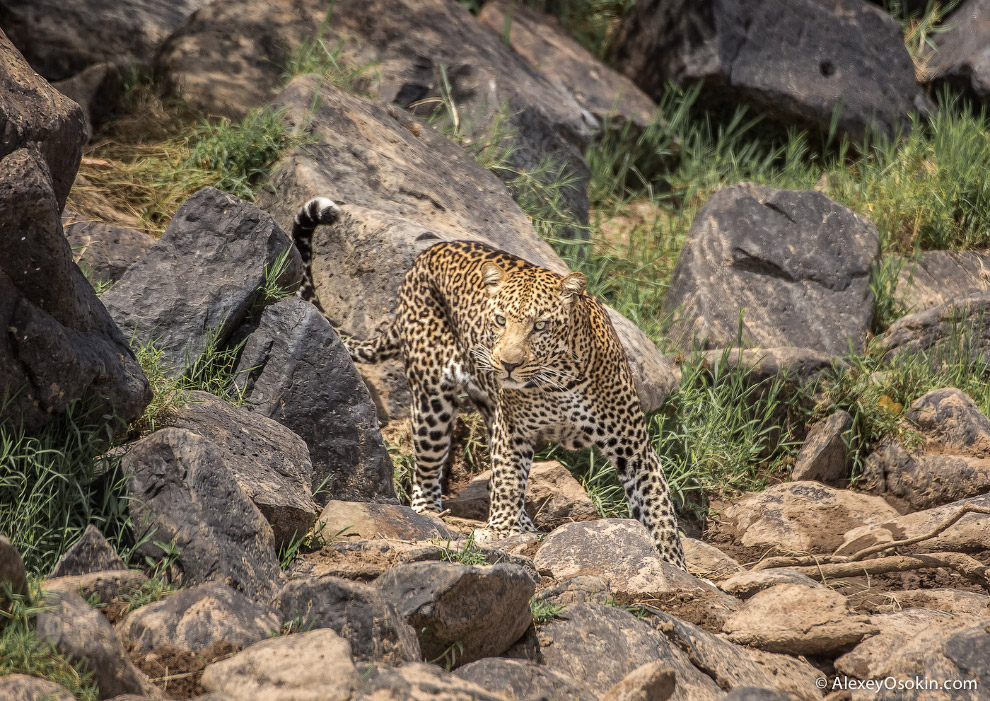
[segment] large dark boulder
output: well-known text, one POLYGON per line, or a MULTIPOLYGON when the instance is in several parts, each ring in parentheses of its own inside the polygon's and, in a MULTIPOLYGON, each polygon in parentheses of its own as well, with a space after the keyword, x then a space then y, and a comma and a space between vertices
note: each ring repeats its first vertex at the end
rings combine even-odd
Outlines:
POLYGON ((213 341, 221 348, 258 300, 258 291, 265 281, 266 269, 272 269, 279 256, 290 248, 288 264, 280 279, 280 285, 298 284, 302 276, 301 260, 287 236, 268 214, 251 204, 210 186, 194 194, 179 208, 161 238, 101 298, 120 328, 141 343, 153 341, 162 354, 162 363, 181 371, 188 360, 196 360, 213 341))
POLYGON ((838 130, 861 141, 871 123, 882 133, 892 135, 898 128, 911 126, 905 116, 914 111, 929 112, 930 103, 917 83, 911 58, 906 50, 900 25, 882 10, 859 0, 700 0, 639 0, 624 18, 615 39, 612 58, 616 66, 656 100, 661 98, 669 80, 683 87, 704 80, 703 100, 724 105, 747 104, 783 123, 809 127, 820 132, 828 132, 835 111, 839 109, 838 130))
MULTIPOLYGON (((36 145, 7 154, 0 162, 0 292, 0 397, 8 400, 0 420, 21 421, 28 432, 38 430, 78 399, 97 404, 103 413, 111 413, 124 422, 137 418, 152 397, 149 386, 125 339, 77 266, 72 262, 72 252, 62 232, 57 197, 51 181, 52 163, 45 163, 36 145)), ((0 88, 0 103, 11 94, 0 88)))
POLYGON ((115 282, 123 276, 124 272, 149 250, 156 243, 156 239, 147 233, 122 226, 93 221, 74 221, 75 217, 70 217, 70 223, 63 222, 65 235, 72 249, 74 260, 82 267, 89 270, 91 278, 94 282, 115 282))
POLYGON ((707 347, 741 344, 766 347, 797 346, 842 356, 852 349, 862 348, 873 317, 874 296, 870 288, 870 270, 879 253, 879 238, 876 228, 866 219, 817 192, 781 190, 747 183, 726 188, 712 195, 695 218, 679 258, 663 308, 677 318, 669 333, 682 349, 689 350, 695 343, 707 347))
POLYGON ((962 298, 990 290, 990 253, 982 251, 924 251, 911 258, 894 259, 894 264, 898 269, 897 281, 893 296, 910 313, 917 313, 962 298))
POLYGON ((317 501, 323 506, 331 499, 395 502, 392 475, 393 467, 380 433, 374 405, 344 346, 328 322, 313 305, 296 297, 290 297, 266 308, 255 329, 246 339, 236 371, 247 409, 282 423, 307 443, 313 467, 312 485, 317 501))
POLYGON ((990 13, 990 0, 965 0, 949 17, 943 24, 949 30, 934 36, 935 50, 926 64, 927 81, 937 90, 944 86, 955 92, 960 93, 977 103, 990 104, 990 13))

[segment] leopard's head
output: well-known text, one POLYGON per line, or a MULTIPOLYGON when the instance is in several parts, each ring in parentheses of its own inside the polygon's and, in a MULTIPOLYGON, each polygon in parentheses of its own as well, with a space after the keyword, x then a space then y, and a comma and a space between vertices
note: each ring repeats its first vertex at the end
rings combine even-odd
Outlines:
POLYGON ((530 268, 509 273, 491 261, 482 267, 482 277, 488 296, 484 322, 485 347, 476 348, 474 355, 481 369, 489 371, 504 388, 517 389, 529 386, 543 388, 562 387, 574 378, 572 339, 573 308, 585 292, 586 278, 580 273, 572 273, 564 277, 542 268, 530 268))

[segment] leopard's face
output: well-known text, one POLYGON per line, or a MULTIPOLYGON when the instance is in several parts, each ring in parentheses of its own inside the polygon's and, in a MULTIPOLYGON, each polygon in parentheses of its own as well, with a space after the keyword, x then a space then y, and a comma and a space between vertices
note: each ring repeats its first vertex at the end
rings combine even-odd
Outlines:
POLYGON ((577 298, 584 292, 585 278, 578 272, 563 278, 546 270, 532 269, 507 274, 494 263, 487 263, 481 271, 489 294, 483 322, 484 343, 472 349, 479 370, 490 372, 500 385, 508 389, 560 387, 573 379, 572 322, 572 307, 577 298))

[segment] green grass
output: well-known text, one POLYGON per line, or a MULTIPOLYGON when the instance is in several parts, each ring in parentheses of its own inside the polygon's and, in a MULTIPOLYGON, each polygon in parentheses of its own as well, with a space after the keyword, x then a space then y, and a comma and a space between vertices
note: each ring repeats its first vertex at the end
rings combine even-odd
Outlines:
POLYGON ((566 606, 553 601, 534 597, 530 601, 530 607, 533 617, 534 623, 538 625, 544 624, 558 617, 565 610, 566 606))
POLYGON ((353 67, 346 63, 342 56, 345 44, 344 39, 339 39, 334 43, 329 42, 324 36, 331 21, 336 1, 330 3, 323 21, 314 36, 298 45, 290 56, 283 70, 283 79, 287 81, 299 75, 317 74, 336 87, 355 94, 371 97, 370 89, 373 83, 380 82, 380 76, 368 74, 375 72, 375 62, 353 67))

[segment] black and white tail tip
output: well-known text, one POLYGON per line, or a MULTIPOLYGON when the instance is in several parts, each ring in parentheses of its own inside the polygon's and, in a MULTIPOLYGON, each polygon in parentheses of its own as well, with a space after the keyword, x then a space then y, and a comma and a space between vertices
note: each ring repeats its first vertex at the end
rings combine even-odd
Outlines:
POLYGON ((315 291, 311 274, 312 246, 312 236, 315 229, 321 225, 330 225, 336 223, 340 217, 341 211, 340 207, 330 199, 323 197, 317 197, 308 201, 298 210, 294 219, 292 231, 292 238, 301 256, 304 266, 304 276, 298 295, 304 299, 314 301, 315 291))

